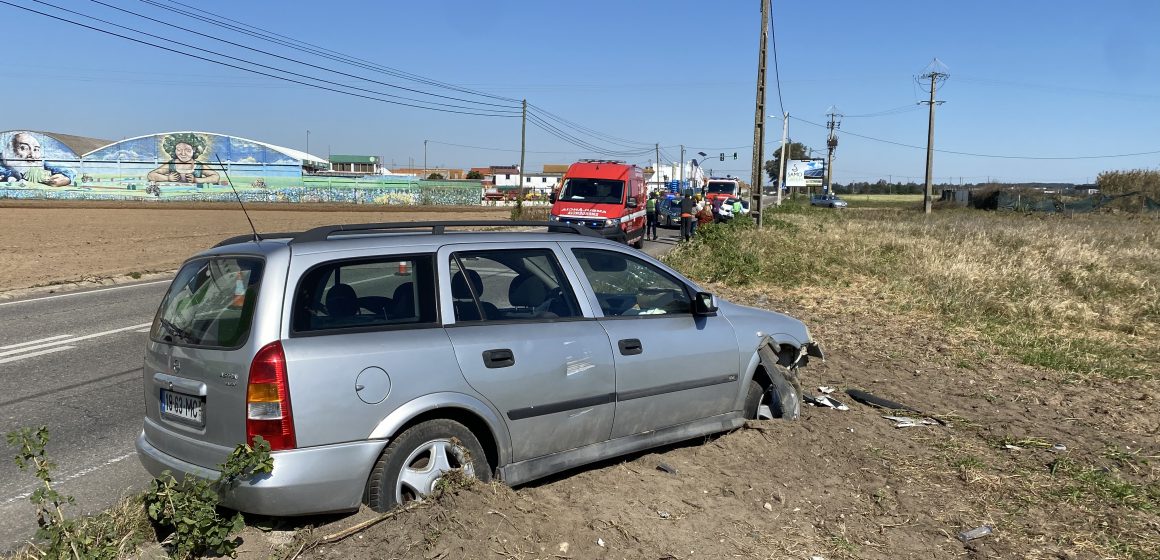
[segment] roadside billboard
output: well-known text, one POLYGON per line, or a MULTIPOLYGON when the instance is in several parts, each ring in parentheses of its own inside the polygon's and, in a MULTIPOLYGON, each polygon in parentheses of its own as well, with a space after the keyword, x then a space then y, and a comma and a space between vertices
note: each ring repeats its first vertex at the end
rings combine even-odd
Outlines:
POLYGON ((822 186, 825 174, 825 161, 822 159, 812 159, 810 160, 791 160, 786 163, 786 185, 790 187, 822 186))

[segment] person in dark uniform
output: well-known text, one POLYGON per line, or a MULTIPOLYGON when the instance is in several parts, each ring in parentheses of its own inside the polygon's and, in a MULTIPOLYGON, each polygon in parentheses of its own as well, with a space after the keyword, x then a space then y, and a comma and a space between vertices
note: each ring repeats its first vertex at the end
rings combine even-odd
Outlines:
POLYGON ((692 196, 686 194, 680 201, 681 231, 682 237, 686 242, 691 238, 693 231, 693 224, 696 220, 695 213, 695 202, 692 196))

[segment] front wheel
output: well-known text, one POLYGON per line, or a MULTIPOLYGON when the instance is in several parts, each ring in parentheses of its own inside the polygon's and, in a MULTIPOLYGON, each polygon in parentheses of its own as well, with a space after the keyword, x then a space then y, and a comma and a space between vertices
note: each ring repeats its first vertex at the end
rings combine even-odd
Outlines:
POLYGON ((490 480, 490 468, 483 450, 477 438, 463 425, 449 419, 437 419, 418 424, 408 429, 394 439, 377 461, 370 475, 365 495, 367 505, 376 511, 385 512, 397 506, 424 499, 434 492, 440 479, 450 470, 459 469, 467 476, 486 482, 490 480))

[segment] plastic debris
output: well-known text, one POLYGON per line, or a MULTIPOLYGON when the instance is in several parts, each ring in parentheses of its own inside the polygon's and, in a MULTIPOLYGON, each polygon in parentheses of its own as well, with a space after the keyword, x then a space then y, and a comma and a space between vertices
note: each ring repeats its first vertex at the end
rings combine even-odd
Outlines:
POLYGON ((602 538, 598 538, 597 543, 600 547, 605 547, 605 542, 602 538))
POLYGON ((827 386, 819 386, 817 388, 820 393, 828 395, 828 394, 832 394, 835 390, 834 388, 827 386))
POLYGON ((960 532, 958 536, 960 540, 966 543, 972 540, 991 535, 993 531, 990 526, 985 525, 966 531, 960 532))
POLYGON ((763 508, 768 511, 773 511, 773 507, 771 503, 767 502, 763 503, 763 508))
POLYGON ((830 408, 843 411, 849 410, 848 406, 829 396, 825 395, 814 396, 806 395, 802 398, 806 403, 814 406, 830 408))
POLYGON ((937 425, 938 422, 930 418, 917 418, 897 416, 884 416, 882 417, 895 423, 895 428, 905 428, 932 425, 937 425))
POLYGON ((662 462, 657 464, 657 470, 660 470, 669 474, 676 475, 678 471, 672 466, 662 462))
POLYGON ((1067 447, 1061 443, 1056 443, 1049 449, 1053 452, 1058 453, 1067 451, 1067 447))
POLYGON ((663 510, 658 510, 657 512, 658 516, 662 519, 669 519, 672 517, 670 512, 663 510))
POLYGON ((1015 451, 1021 450, 1024 448, 1015 445, 1009 444, 1005 444, 1003 449, 1015 451))

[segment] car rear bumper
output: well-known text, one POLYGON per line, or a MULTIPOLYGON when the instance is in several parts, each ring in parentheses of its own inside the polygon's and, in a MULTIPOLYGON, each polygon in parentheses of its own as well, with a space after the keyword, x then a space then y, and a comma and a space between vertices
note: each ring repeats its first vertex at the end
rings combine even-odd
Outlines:
MULTIPOLYGON (((273 516, 289 516, 351 511, 359 508, 370 471, 387 442, 382 440, 312 447, 272 453, 274 464, 272 473, 252 479, 242 479, 232 487, 222 492, 222 505, 242 512, 273 516)), ((178 480, 190 475, 211 480, 218 479, 220 472, 186 462, 161 451, 151 444, 142 432, 137 439, 136 447, 140 461, 148 472, 155 477, 168 469, 178 480)))

